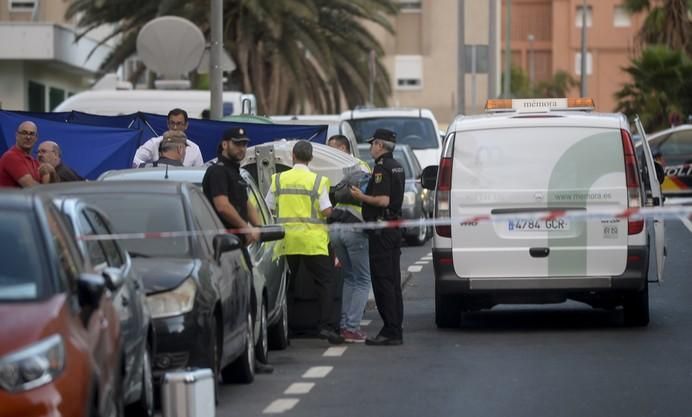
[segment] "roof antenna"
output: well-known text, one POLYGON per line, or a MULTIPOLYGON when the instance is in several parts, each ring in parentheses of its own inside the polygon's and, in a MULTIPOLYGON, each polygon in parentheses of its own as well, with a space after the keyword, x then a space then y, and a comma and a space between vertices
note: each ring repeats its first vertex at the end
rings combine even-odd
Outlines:
POLYGON ((164 165, 166 166, 164 179, 168 180, 166 179, 170 178, 168 176, 168 169, 169 165, 167 164, 164 165))

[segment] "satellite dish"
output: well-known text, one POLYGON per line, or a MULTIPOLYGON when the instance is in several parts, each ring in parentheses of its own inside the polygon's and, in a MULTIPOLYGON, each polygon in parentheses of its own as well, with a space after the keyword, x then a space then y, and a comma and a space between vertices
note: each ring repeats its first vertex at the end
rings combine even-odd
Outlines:
POLYGON ((173 16, 164 16, 152 20, 142 27, 137 37, 136 45, 138 57, 143 61, 147 68, 169 79, 175 79, 197 68, 205 49, 206 42, 202 31, 192 22, 184 18, 173 16))

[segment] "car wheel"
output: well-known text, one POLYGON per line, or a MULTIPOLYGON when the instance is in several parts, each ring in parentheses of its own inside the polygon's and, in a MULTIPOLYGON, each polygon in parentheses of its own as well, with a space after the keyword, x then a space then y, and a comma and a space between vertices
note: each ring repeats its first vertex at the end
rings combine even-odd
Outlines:
MULTIPOLYGON (((407 237, 406 241, 409 245, 418 246, 422 246, 427 241, 428 233, 428 226, 420 226, 416 229, 417 233, 415 236, 407 237)), ((421 214, 419 221, 421 222, 425 222, 426 218, 424 214, 421 214)))
POLYGON ((288 314, 287 307, 287 302, 284 296, 284 298, 281 307, 281 315, 277 323, 269 329, 269 347, 274 350, 283 350, 287 348, 289 344, 288 314))
POLYGON ((224 381, 243 383, 250 383, 254 381, 255 357, 255 353, 253 323, 251 312, 248 309, 247 318, 244 353, 227 367, 223 369, 222 373, 224 381))
POLYGON ((263 298, 262 307, 260 311, 259 332, 260 333, 259 338, 255 346, 255 351, 256 359, 260 362, 264 363, 268 363, 269 350, 268 343, 268 334, 267 313, 267 309, 265 300, 263 298))
POLYGON ((625 295, 623 306, 624 322, 626 326, 638 326, 640 327, 648 325, 650 320, 648 286, 646 283, 643 290, 633 293, 625 295))
POLYGON ((460 296, 441 295, 436 290, 435 299, 435 321, 438 328, 458 328, 461 324, 461 316, 462 310, 460 296))
POLYGON ((148 345, 144 352, 142 363, 142 388, 140 394, 140 398, 134 403, 127 406, 126 411, 126 416, 143 417, 151 417, 154 413, 154 392, 153 379, 151 367, 151 349, 148 345))

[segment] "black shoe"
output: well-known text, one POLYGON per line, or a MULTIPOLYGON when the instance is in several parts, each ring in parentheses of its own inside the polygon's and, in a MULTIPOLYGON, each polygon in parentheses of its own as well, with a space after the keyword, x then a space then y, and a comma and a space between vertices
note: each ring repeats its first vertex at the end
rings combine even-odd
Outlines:
POLYGON ((368 338, 364 341, 366 345, 377 346, 386 346, 403 345, 403 338, 391 338, 380 335, 373 338, 368 338))
POLYGON ((255 365, 255 372, 259 374, 270 374, 274 372, 274 368, 272 365, 263 363, 256 360, 255 365))
POLYGON ((339 334, 332 330, 326 329, 322 329, 319 333, 319 338, 322 339, 326 339, 331 344, 339 345, 345 343, 345 339, 339 334))

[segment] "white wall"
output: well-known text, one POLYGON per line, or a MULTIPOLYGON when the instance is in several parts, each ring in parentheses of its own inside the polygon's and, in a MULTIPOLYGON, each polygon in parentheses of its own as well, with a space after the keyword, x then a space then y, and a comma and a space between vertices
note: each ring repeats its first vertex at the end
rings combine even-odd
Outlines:
POLYGON ((5 110, 25 110, 26 88, 26 83, 24 77, 24 68, 23 61, 0 61, 0 107, 5 110))

